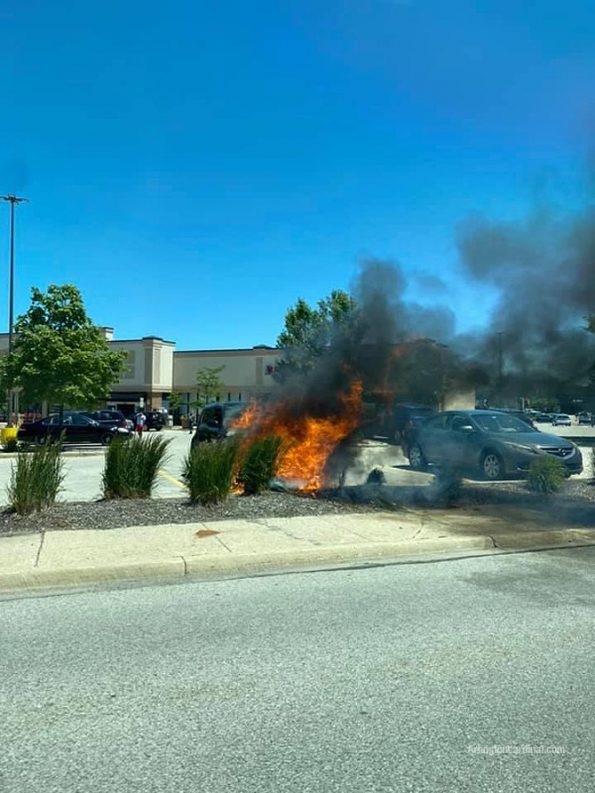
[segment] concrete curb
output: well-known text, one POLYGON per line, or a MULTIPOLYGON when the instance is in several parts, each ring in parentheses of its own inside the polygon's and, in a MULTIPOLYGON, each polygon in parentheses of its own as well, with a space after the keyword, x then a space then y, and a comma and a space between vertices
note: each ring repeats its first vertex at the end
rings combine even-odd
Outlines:
MULTIPOLYGON (((80 457, 96 457, 104 455, 107 447, 102 447, 95 450, 63 450, 60 456, 69 458, 80 457)), ((0 451, 0 459, 16 459, 21 452, 4 452, 0 451)))
POLYGON ((338 545, 268 553, 232 554, 228 557, 195 555, 178 556, 160 560, 140 560, 133 563, 65 568, 38 568, 0 574, 0 594, 34 592, 38 590, 157 580, 182 580, 187 577, 202 578, 272 572, 355 564, 376 563, 382 560, 395 562, 406 558, 418 560, 436 555, 445 557, 501 554, 595 545, 595 530, 568 529, 555 531, 506 533, 491 535, 459 536, 413 540, 396 543, 367 543, 359 545, 338 545))
POLYGON ((182 578, 185 574, 184 559, 180 558, 103 566, 72 568, 35 569, 10 573, 0 573, 0 593, 7 593, 22 590, 31 590, 56 587, 66 587, 113 582, 131 581, 146 578, 182 578))
POLYGON ((591 545, 595 544, 595 530, 585 529, 568 529, 562 530, 504 533, 495 533, 491 535, 496 549, 505 550, 521 550, 571 546, 591 545))

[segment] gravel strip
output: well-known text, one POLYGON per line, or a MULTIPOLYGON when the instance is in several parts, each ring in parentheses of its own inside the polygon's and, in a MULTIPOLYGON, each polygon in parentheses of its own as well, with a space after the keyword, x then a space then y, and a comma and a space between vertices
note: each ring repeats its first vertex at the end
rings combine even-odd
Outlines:
POLYGON ((402 507, 427 509, 494 507, 498 510, 510 509, 510 521, 518 519, 519 509, 542 526, 574 526, 595 527, 595 484, 587 480, 576 480, 565 482, 560 492, 549 497, 528 491, 524 481, 511 481, 488 484, 466 480, 457 494, 446 493, 436 487, 390 487, 379 484, 347 487, 340 491, 329 491, 315 495, 303 495, 292 492, 270 492, 257 496, 232 496, 223 504, 207 507, 189 504, 188 499, 158 499, 60 503, 41 513, 21 517, 6 510, 0 512, 0 535, 4 536, 39 532, 43 530, 111 529, 119 527, 202 522, 232 519, 252 519, 370 512, 376 510, 398 509, 402 507))
POLYGON ((0 536, 38 532, 44 530, 110 529, 119 527, 200 522, 233 519, 254 519, 368 512, 375 508, 372 504, 354 504, 341 500, 282 492, 270 492, 257 496, 232 496, 223 504, 207 507, 190 505, 187 499, 158 499, 60 503, 42 512, 21 517, 6 510, 0 512, 0 536))

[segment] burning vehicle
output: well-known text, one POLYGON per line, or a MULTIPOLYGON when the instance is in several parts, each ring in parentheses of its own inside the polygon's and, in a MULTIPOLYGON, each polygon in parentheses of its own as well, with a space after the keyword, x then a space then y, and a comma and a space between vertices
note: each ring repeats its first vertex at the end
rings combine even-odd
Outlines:
POLYGON ((424 470, 429 465, 478 473, 488 480, 497 480, 512 474, 522 474, 528 472, 531 463, 542 455, 550 455, 560 460, 565 467, 567 476, 581 473, 583 468, 582 456, 578 447, 570 441, 555 435, 543 433, 509 414, 495 410, 476 410, 472 411, 447 411, 429 419, 418 428, 409 450, 409 459, 411 467, 416 470, 424 470))
POLYGON ((205 405, 199 415, 196 429, 191 442, 191 448, 195 447, 199 443, 220 440, 235 434, 238 421, 249 406, 247 402, 231 401, 223 403, 218 402, 205 405))

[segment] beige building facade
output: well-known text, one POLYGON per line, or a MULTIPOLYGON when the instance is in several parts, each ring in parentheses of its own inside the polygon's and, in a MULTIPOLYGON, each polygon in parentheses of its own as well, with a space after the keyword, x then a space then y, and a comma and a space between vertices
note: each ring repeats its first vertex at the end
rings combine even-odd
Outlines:
MULTIPOLYGON (((222 401, 243 401, 269 395, 277 388, 274 376, 281 351, 277 348, 262 345, 250 348, 207 350, 176 350, 175 342, 155 336, 146 336, 139 339, 115 339, 112 328, 102 328, 113 350, 127 353, 125 368, 118 383, 113 385, 107 405, 118 408, 128 415, 140 407, 151 410, 169 408, 169 399, 172 391, 181 395, 179 414, 184 415, 196 410, 197 387, 196 382, 198 370, 210 369, 219 370, 217 377, 223 385, 221 393, 211 395, 214 400, 217 396, 222 401)), ((444 409, 471 408, 475 406, 475 389, 465 389, 443 395, 440 407, 444 409)), ((0 354, 6 353, 8 346, 8 334, 0 334, 0 354)))

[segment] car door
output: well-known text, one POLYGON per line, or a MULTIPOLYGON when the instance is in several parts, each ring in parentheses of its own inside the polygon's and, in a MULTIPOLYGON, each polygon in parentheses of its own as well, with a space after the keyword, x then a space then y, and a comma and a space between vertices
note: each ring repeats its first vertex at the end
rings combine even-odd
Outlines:
POLYGON ((414 436, 413 443, 418 443, 421 448, 423 454, 429 463, 438 464, 443 460, 446 435, 446 424, 449 414, 444 413, 429 419, 423 423, 414 436))
POLYGON ((64 415, 62 424, 60 428, 60 432, 62 435, 64 442, 68 442, 70 443, 75 442, 76 435, 76 431, 75 427, 73 423, 73 414, 64 415))
POLYGON ((466 468, 473 464, 476 434, 476 430, 469 416, 464 414, 452 414, 447 423, 445 460, 450 466, 458 468, 466 468))
POLYGON ((201 440, 215 440, 220 437, 222 422, 222 412, 220 407, 216 406, 212 406, 203 409, 200 418, 198 430, 199 436, 201 440))
POLYGON ((82 443, 94 441, 96 433, 94 429, 96 425, 92 419, 79 414, 74 414, 69 416, 70 422, 68 427, 67 438, 70 442, 77 443, 82 443))
POLYGON ((37 423, 36 428, 36 437, 41 438, 46 438, 49 436, 52 440, 56 440, 60 434, 60 429, 58 416, 50 416, 37 423))

